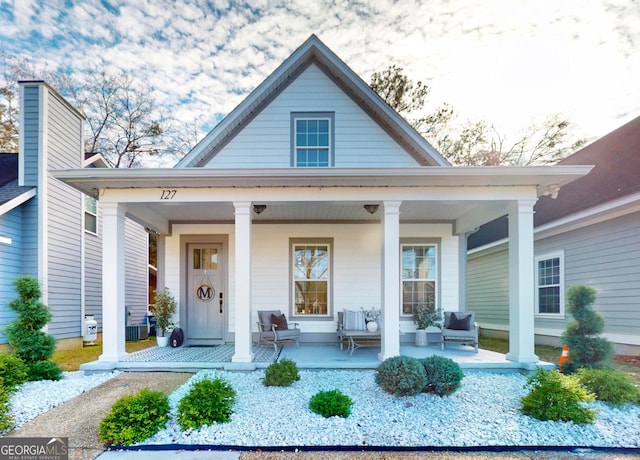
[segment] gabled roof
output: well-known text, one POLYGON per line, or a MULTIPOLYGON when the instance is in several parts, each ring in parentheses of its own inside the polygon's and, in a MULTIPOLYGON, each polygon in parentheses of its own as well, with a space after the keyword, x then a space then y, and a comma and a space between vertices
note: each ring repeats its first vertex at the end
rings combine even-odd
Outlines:
MULTIPOLYGON (((541 196, 534 208, 534 226, 539 227, 580 212, 603 205, 640 192, 640 116, 582 149, 558 163, 560 165, 595 165, 590 173, 563 186, 556 199, 548 196, 541 196)), ((505 238, 508 234, 506 217, 502 217, 480 227, 479 231, 469 237, 468 248, 472 249, 505 238)))
POLYGON ((4 214, 18 206, 34 196, 36 191, 35 187, 23 186, 18 186, 18 154, 12 153, 0 153, 0 215, 4 214))
POLYGON ((226 117, 189 153, 177 163, 176 168, 197 167, 204 165, 252 119, 292 82, 301 73, 311 64, 315 64, 320 68, 348 95, 418 161, 422 166, 445 166, 450 165, 409 123, 396 112, 316 36, 312 34, 301 46, 226 117))

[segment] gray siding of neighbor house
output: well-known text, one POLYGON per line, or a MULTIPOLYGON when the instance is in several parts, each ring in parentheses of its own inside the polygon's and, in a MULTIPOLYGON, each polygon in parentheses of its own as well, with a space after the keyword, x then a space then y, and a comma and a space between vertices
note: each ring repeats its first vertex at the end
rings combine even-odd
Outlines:
MULTIPOLYGON (((597 290, 597 297, 594 308, 605 317, 605 333, 640 335, 640 213, 634 213, 605 222, 598 223, 566 234, 555 236, 536 242, 536 255, 548 253, 564 249, 565 274, 565 289, 577 284, 589 285, 597 290)), ((571 318, 568 314, 564 321, 536 319, 536 326, 546 328, 559 328, 561 332, 571 318)))
MULTIPOLYGON (((55 179, 48 177, 47 199, 48 205, 48 226, 47 231, 49 256, 48 261, 48 304, 52 314, 52 320, 49 326, 49 332, 57 338, 68 338, 81 336, 81 253, 84 212, 83 207, 83 197, 81 193, 55 179)), ((67 108, 66 104, 53 92, 47 91, 48 102, 47 107, 47 138, 48 142, 47 169, 66 169, 82 167, 82 128, 83 120, 67 108)))
POLYGON ((22 207, 19 206, 0 216, 0 235, 11 238, 12 244, 4 244, 0 243, 0 343, 6 343, 6 338, 2 332, 3 328, 12 322, 16 316, 14 312, 8 307, 8 303, 17 297, 13 283, 16 278, 22 274, 21 256, 23 239, 21 235, 22 207))
POLYGON ((509 322, 508 307, 509 303, 508 294, 508 254, 506 250, 502 250, 485 255, 468 259, 467 276, 467 300, 468 310, 476 312, 476 320, 481 326, 489 324, 508 327, 509 322))
MULTIPOLYGON (((605 333, 639 336, 640 332, 640 213, 635 213, 535 241, 535 255, 539 256, 564 251, 564 274, 565 290, 580 283, 597 289, 597 298, 594 306, 605 318, 605 333)), ((470 255, 468 263, 468 301, 471 309, 478 311, 478 322, 508 325, 508 295, 507 250, 503 250, 485 255, 470 255), (504 299, 493 303, 491 299, 504 299), (502 270, 501 276, 493 276, 502 270), (492 306, 496 310, 489 313, 492 306)), ((554 330, 558 337, 572 318, 568 313, 563 319, 535 318, 536 329, 554 330)))
POLYGON ((126 268, 125 293, 125 301, 130 313, 129 324, 135 325, 144 323, 147 310, 148 296, 148 235, 144 227, 128 219, 125 222, 125 264, 126 268))
POLYGON ((85 315, 93 315, 98 324, 98 330, 101 331, 103 322, 102 313, 102 219, 99 202, 98 204, 97 234, 85 232, 85 315))

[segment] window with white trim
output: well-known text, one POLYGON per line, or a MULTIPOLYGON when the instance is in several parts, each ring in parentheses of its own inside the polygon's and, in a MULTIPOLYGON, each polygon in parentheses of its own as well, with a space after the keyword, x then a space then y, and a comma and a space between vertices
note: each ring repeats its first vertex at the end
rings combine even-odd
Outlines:
POLYGON ((535 301, 536 315, 541 316, 564 316, 564 298, 563 294, 564 290, 564 269, 563 252, 558 253, 548 254, 539 256, 535 258, 536 270, 535 301))
POLYGON ((292 166, 299 167, 329 167, 333 166, 333 141, 334 117, 333 113, 292 113, 292 166))
POLYGON ((327 240, 314 240, 307 241, 296 239, 291 242, 291 292, 293 309, 291 316, 326 317, 330 315, 331 283, 331 242, 327 240))
POLYGON ((437 256, 437 246, 434 244, 401 244, 402 281, 402 303, 401 316, 412 316, 415 307, 419 305, 424 305, 432 303, 436 306, 437 256))
POLYGON ((97 234, 97 228, 98 204, 97 200, 89 196, 85 195, 84 198, 84 227, 85 231, 90 233, 97 234))

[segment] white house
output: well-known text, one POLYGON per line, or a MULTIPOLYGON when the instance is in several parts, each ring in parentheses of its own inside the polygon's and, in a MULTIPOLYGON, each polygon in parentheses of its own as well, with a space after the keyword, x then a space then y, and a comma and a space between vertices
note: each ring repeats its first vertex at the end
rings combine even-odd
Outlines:
POLYGON ((374 307, 383 309, 380 360, 399 354, 401 340, 410 340, 413 331, 412 307, 431 297, 445 310, 465 310, 466 233, 508 212, 510 225, 510 360, 526 363, 537 362, 533 346, 533 207, 539 197, 589 172, 590 166, 498 167, 453 167, 314 35, 310 37, 187 155, 173 169, 54 171, 55 178, 99 198, 104 228, 103 277, 104 333, 102 363, 116 363, 126 355, 124 324, 124 218, 128 217, 159 233, 158 286, 167 286, 180 300, 176 319, 184 330, 187 345, 234 342, 233 363, 252 363, 258 310, 278 308, 300 324, 303 342, 335 342, 337 312, 347 308, 374 307), (201 285, 214 287, 203 302, 196 293, 201 285))

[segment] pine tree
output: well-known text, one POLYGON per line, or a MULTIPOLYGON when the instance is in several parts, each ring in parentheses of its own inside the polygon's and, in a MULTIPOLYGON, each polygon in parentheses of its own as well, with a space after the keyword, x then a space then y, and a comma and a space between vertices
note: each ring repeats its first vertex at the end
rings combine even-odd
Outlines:
POLYGON ((570 288, 567 292, 567 311, 575 317, 567 326, 561 337, 562 343, 568 345, 570 362, 564 371, 572 371, 582 367, 602 367, 604 363, 613 354, 613 345, 606 339, 598 336, 604 329, 605 321, 602 315, 591 308, 596 298, 596 290, 590 287, 582 285, 577 285, 570 288))
POLYGON ((16 279, 15 286, 19 296, 8 304, 17 314, 17 319, 6 327, 4 331, 10 345, 14 348, 15 354, 23 360, 28 368, 28 380, 59 380, 63 372, 55 362, 49 361, 55 350, 55 338, 45 333, 42 329, 51 319, 51 314, 47 306, 40 302, 41 292, 38 281, 31 277, 23 276, 16 279))

